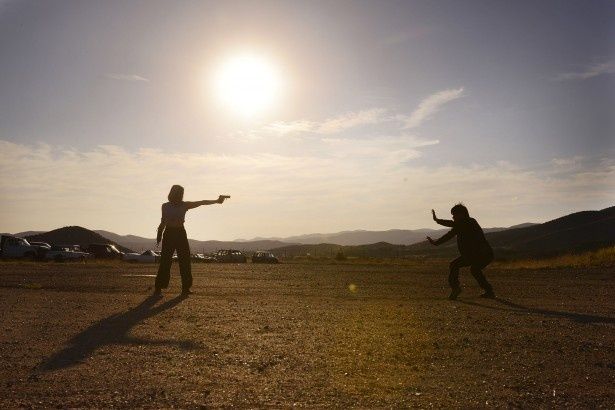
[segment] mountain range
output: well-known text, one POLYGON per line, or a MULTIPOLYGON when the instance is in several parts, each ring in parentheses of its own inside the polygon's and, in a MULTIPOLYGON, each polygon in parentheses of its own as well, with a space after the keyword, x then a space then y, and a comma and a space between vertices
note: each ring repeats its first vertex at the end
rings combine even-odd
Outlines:
MULTIPOLYGON (((533 224, 501 230, 493 230, 485 229, 486 237, 494 249, 497 257, 504 258, 549 256, 564 253, 586 251, 615 245, 615 206, 598 211, 584 211, 571 214, 540 224, 533 224)), ((342 246, 338 244, 298 245, 285 246, 272 250, 277 254, 288 257, 304 255, 331 257, 341 250, 346 256, 373 257, 450 257, 457 254, 457 247, 455 239, 436 247, 423 240, 410 245, 398 245, 382 242, 364 245, 342 246)))
MULTIPOLYGON (((418 229, 406 230, 369 231, 364 230, 337 232, 339 233, 301 235, 282 238, 257 238, 253 240, 219 241, 212 240, 204 241, 189 239, 192 252, 212 252, 219 249, 237 249, 248 252, 259 250, 272 250, 277 254, 284 256, 295 256, 309 254, 313 256, 333 256, 340 250, 348 256, 383 257, 420 257, 437 256, 448 257, 457 253, 455 240, 435 248, 423 240, 427 234, 436 238, 446 233, 447 229, 418 229)), ((584 211, 571 214, 540 224, 522 224, 507 228, 485 228, 486 237, 500 257, 534 256, 551 255, 566 252, 588 250, 615 245, 615 206, 597 211, 584 211)), ((131 250, 139 251, 155 248, 155 239, 131 235, 120 235, 104 230, 93 231, 80 227, 64 227, 49 232, 33 231, 22 232, 15 235, 31 240, 65 244, 114 243, 124 251, 131 250)))
MULTIPOLYGON (((344 246, 354 246, 382 242, 397 245, 409 245, 423 240, 426 235, 438 236, 444 234, 447 229, 426 229, 408 230, 394 229, 396 230, 376 231, 358 230, 324 234, 319 233, 277 238, 255 238, 251 240, 220 241, 214 240, 203 241, 194 239, 188 239, 192 251, 208 253, 221 249, 236 249, 244 251, 266 250, 295 245, 306 245, 326 243, 344 246)), ((38 241, 67 244, 110 242, 127 249, 139 251, 155 248, 155 239, 132 235, 121 235, 105 230, 92 230, 96 235, 86 236, 81 227, 67 227, 48 232, 42 231, 25 231, 14 235, 38 241)), ((512 228, 486 228, 485 232, 495 232, 512 228)), ((534 224, 523 224, 515 226, 530 226, 534 224)))
MULTIPOLYGON (((287 243, 306 244, 316 244, 327 243, 341 245, 361 245, 382 242, 399 245, 409 245, 424 240, 427 235, 436 235, 445 233, 447 229, 431 229, 425 228, 423 229, 409 230, 395 229, 380 231, 357 230, 332 233, 318 233, 284 237, 259 238, 259 237, 249 240, 238 239, 239 242, 247 242, 259 240, 274 240, 287 243)), ((487 228, 483 230, 486 232, 493 232, 519 228, 535 225, 534 223, 524 223, 508 227, 503 227, 487 228)))

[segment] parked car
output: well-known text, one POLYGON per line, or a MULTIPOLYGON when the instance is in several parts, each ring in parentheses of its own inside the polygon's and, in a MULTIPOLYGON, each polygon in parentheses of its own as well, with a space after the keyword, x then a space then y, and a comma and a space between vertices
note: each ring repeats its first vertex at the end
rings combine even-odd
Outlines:
POLYGON ((119 251, 115 245, 111 244, 90 244, 88 248, 88 252, 92 254, 95 258, 116 259, 122 259, 123 252, 119 251))
POLYGON ((267 251, 256 251, 252 256, 252 262, 255 263, 269 263, 274 264, 279 263, 279 261, 277 257, 272 253, 267 251))
POLYGON ((211 263, 217 261, 214 257, 200 253, 195 254, 191 255, 191 260, 194 262, 207 263, 211 263))
POLYGON ((237 250, 229 249, 227 250, 221 250, 217 251, 214 255, 216 262, 229 263, 246 263, 247 259, 245 255, 241 252, 237 250))
POLYGON ((82 261, 86 259, 91 258, 91 254, 82 250, 78 245, 52 245, 50 249, 45 252, 44 258, 47 260, 53 260, 57 262, 70 261, 80 260, 82 261))
POLYGON ((122 259, 128 262, 151 263, 157 263, 160 259, 160 254, 152 250, 147 250, 142 253, 125 253, 122 259))
POLYGON ((44 260, 45 258, 46 253, 51 249, 51 245, 49 243, 43 242, 38 242, 28 241, 31 245, 36 247, 37 249, 36 259, 40 260, 44 260))
POLYGON ((30 245, 36 246, 40 248, 44 248, 49 249, 51 248, 51 245, 49 243, 43 242, 35 242, 29 241, 30 245))
POLYGON ((2 235, 0 238, 0 256, 4 258, 29 258, 33 259, 37 257, 39 248, 31 244, 25 239, 9 235, 2 235))

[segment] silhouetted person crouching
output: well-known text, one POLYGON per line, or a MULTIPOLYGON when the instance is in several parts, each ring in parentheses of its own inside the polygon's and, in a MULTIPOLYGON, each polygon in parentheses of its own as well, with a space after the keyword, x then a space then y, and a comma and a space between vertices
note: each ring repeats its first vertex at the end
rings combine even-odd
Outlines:
POLYGON ((467 208, 461 204, 457 204, 451 210, 453 220, 448 220, 438 219, 434 210, 432 212, 434 221, 443 226, 451 227, 452 229, 439 239, 434 241, 430 236, 426 239, 432 244, 436 246, 446 242, 456 236, 459 251, 461 256, 451 262, 450 266, 449 283, 452 289, 449 299, 455 300, 461 292, 459 277, 459 268, 470 266, 471 273, 479 284, 486 291, 480 296, 486 298, 496 298, 492 287, 485 277, 482 271, 493 259, 493 251, 486 239, 481 227, 475 219, 470 217, 467 208))
POLYGON ((162 249, 160 262, 158 272, 155 283, 155 295, 161 295, 161 290, 168 287, 173 254, 177 251, 179 265, 182 283, 182 295, 186 296, 190 293, 190 289, 192 285, 190 250, 186 232, 184 226, 185 214, 187 210, 198 207, 202 205, 222 204, 226 198, 231 197, 220 195, 217 200, 205 200, 193 202, 183 201, 184 188, 179 185, 173 185, 169 193, 167 202, 162 205, 162 215, 161 222, 157 231, 157 245, 162 241, 162 249))

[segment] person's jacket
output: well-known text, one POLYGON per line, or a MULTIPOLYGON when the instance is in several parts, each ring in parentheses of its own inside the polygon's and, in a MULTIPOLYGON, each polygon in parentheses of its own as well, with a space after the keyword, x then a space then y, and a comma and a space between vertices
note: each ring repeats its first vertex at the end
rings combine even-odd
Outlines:
POLYGON ((451 230, 435 242, 436 246, 444 243, 456 236, 459 251, 461 256, 473 259, 479 258, 488 257, 493 255, 493 251, 486 239, 482 229, 478 223, 474 218, 469 218, 458 221, 446 220, 437 220, 440 225, 452 227, 451 230))

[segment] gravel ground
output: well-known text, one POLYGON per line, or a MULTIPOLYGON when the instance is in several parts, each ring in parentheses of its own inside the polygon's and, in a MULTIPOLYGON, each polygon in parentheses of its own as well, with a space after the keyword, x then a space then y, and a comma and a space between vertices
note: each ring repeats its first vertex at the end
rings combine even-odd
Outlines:
POLYGON ((161 408, 248 407, 408 407, 471 408, 482 407, 532 408, 539 407, 611 408, 615 407, 615 276, 610 268, 587 270, 487 271, 500 299, 487 301, 477 297, 480 291, 467 271, 461 272, 465 289, 458 301, 447 301, 446 265, 330 264, 232 265, 193 265, 196 293, 185 299, 178 298, 180 281, 174 265, 171 286, 160 300, 150 296, 156 266, 114 263, 24 263, 0 262, 0 408, 31 407, 161 408))

